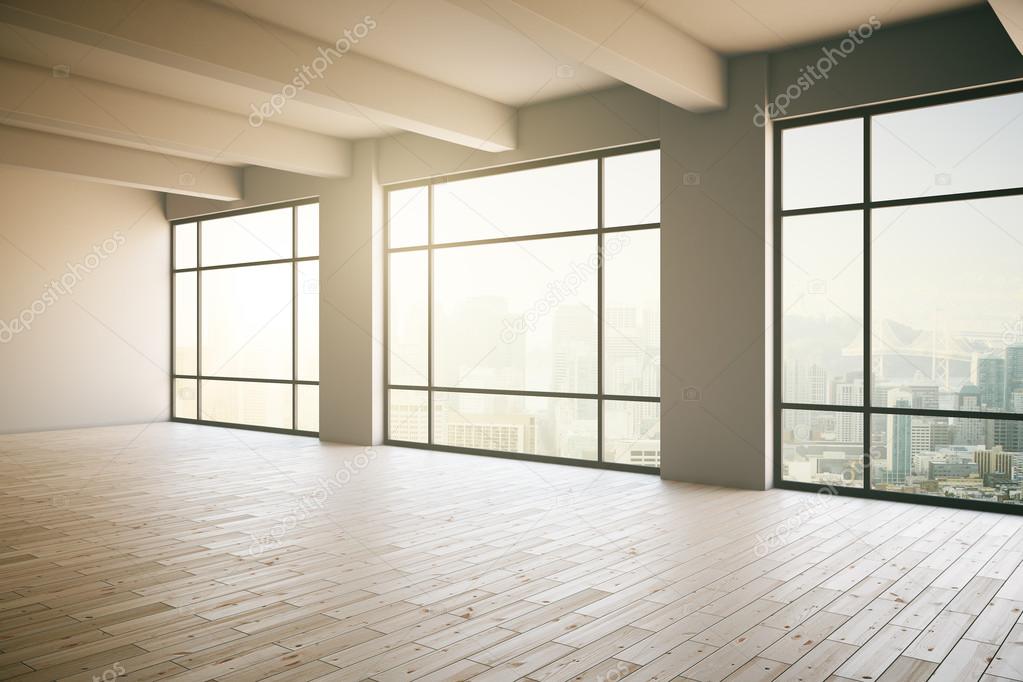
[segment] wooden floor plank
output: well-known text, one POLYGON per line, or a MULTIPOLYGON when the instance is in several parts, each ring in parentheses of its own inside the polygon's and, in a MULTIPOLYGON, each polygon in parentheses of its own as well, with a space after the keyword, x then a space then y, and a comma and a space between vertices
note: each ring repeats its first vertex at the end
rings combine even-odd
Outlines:
POLYGON ((0 458, 10 465, 0 471, 0 679, 86 681, 98 678, 297 682, 511 680, 688 680, 697 682, 1023 680, 1023 518, 1003 515, 775 490, 759 492, 666 482, 653 476, 387 447, 371 449, 328 444, 307 438, 168 423, 0 436, 0 458))

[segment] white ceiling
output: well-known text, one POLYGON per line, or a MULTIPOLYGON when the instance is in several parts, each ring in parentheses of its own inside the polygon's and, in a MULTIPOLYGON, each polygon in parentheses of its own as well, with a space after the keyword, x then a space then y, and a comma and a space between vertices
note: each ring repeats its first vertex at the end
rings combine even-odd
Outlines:
POLYGON ((354 47, 353 51, 515 107, 608 87, 617 83, 614 79, 540 45, 508 25, 499 25, 443 0, 212 0, 223 6, 246 14, 262 24, 272 33, 275 25, 286 27, 330 45, 369 15, 378 25, 354 47))
MULTIPOLYGON (((34 149, 47 147, 61 164, 76 162, 75 173, 120 179, 146 175, 148 185, 174 192, 231 199, 237 192, 236 167, 254 165, 324 177, 343 177, 351 171, 352 140, 406 131, 493 153, 517 148, 518 110, 531 104, 625 84, 696 113, 726 107, 726 56, 771 50, 837 37, 875 18, 885 26, 978 4, 983 0, 0 0, 0 129, 7 158, 35 159, 34 149), (351 53, 299 87, 291 87, 297 74, 314 63, 319 52, 362 27, 351 53), (201 174, 175 172, 178 158, 201 162, 210 170, 204 187, 182 186, 179 177, 201 174), (276 101, 275 111, 253 124, 253 114, 276 101)), ((1008 13, 1010 0, 990 0, 1008 13)))
POLYGON ((981 4, 984 0, 631 0, 634 4, 643 8, 720 53, 727 55, 773 50, 840 35, 867 22, 873 14, 883 26, 960 8, 981 4))
MULTIPOLYGON (((616 80, 526 36, 509 22, 496 23, 445 0, 209 0, 228 8, 245 13, 272 33, 276 24, 331 44, 367 16, 372 16, 378 26, 353 49, 357 52, 509 105, 518 106, 612 86, 616 80)), ((629 0, 633 3, 724 56, 777 49, 840 35, 876 16, 883 26, 982 3, 984 0, 629 0)), ((483 0, 498 15, 496 4, 483 0)))

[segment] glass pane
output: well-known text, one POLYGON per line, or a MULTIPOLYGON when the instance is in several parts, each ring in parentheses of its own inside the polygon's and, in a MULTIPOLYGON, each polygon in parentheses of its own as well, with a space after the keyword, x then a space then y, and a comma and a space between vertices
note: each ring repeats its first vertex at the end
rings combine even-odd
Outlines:
POLYGON ((282 208, 202 221, 201 229, 202 247, 202 265, 207 266, 288 258, 292 257, 292 208, 282 208))
POLYGON ((297 277, 297 328, 296 332, 297 352, 297 371, 299 380, 312 381, 319 381, 319 261, 303 261, 296 263, 297 277))
POLYGON ((608 227, 654 223, 660 223, 660 149, 607 157, 604 161, 604 225, 608 227))
POLYGON ((789 403, 863 405, 863 236, 862 211, 787 217, 782 222, 782 400, 789 403))
POLYGON ((809 207, 863 202, 863 120, 856 118, 842 121, 785 129, 782 134, 782 208, 786 210, 809 207))
POLYGON ((202 419, 209 421, 287 429, 292 428, 292 384, 224 381, 218 380, 203 380, 201 388, 202 392, 202 419))
POLYGON ((437 386, 572 392, 596 392, 597 301, 596 235, 440 249, 435 252, 435 279, 434 340, 435 382, 437 386))
POLYGON ((872 117, 872 199, 879 200, 1008 188, 1023 185, 1023 92, 1007 95, 915 109, 872 117))
POLYGON ((424 251, 392 253, 389 258, 389 300, 388 341, 389 355, 388 362, 389 380, 390 384, 426 386, 428 379, 428 253, 424 251))
POLYGON ((297 419, 296 430, 319 432, 319 386, 301 384, 296 386, 297 410, 297 419))
POLYGON ((434 242, 464 241, 597 228, 597 160, 590 160, 511 172, 443 183, 434 186, 434 242))
POLYGON ((425 186, 402 189, 388 192, 388 223, 389 247, 394 248, 425 245, 428 239, 429 202, 429 188, 425 186))
POLYGON ((596 400, 450 393, 434 392, 434 434, 436 444, 469 448, 590 460, 597 459, 597 404, 596 400))
POLYGON ((197 223, 190 223, 174 225, 174 269, 194 268, 197 264, 197 223))
POLYGON ((390 390, 388 398, 388 435, 391 440, 424 443, 428 442, 429 423, 428 408, 428 393, 424 391, 398 390, 390 390))
POLYGON ((174 274, 175 299, 174 320, 175 337, 174 342, 174 373, 180 375, 197 375, 197 367, 197 273, 192 272, 174 274))
POLYGON ((782 480, 840 487, 863 487, 863 415, 856 413, 816 411, 782 410, 782 480))
POLYGON ((623 233, 611 233, 604 236, 604 346, 605 358, 604 391, 609 394, 660 396, 660 312, 659 229, 623 233))
POLYGON ((292 267, 290 263, 212 270, 202 273, 202 369, 205 376, 290 379, 292 371, 292 267))
POLYGON ((873 217, 873 329, 874 405, 890 405, 894 392, 909 391, 914 407, 991 411, 1022 411, 1016 391, 1023 391, 1023 336, 1023 260, 1020 256, 1023 245, 1023 196, 875 210, 873 217))
POLYGON ((197 404, 196 400, 197 394, 197 381, 194 379, 174 379, 174 401, 173 412, 175 417, 185 419, 196 419, 197 411, 197 404))
POLYGON ((319 236, 320 224, 319 203, 301 205, 297 207, 297 257, 319 256, 319 236))
MULTIPOLYGON (((873 421, 878 443, 872 450, 871 471, 871 487, 878 490, 995 502, 1020 503, 1023 489, 1023 422, 1003 420, 892 415, 876 415, 873 421)), ((896 391, 888 396, 893 407, 910 407, 914 398, 910 391, 896 391)))
POLYGON ((604 459, 608 462, 656 467, 660 466, 660 404, 653 402, 623 401, 609 401, 604 402, 604 459))

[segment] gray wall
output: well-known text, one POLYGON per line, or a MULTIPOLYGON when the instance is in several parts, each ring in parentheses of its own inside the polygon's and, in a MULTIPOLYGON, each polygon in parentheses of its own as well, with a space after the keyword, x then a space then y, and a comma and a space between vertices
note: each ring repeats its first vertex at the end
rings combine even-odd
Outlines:
MULTIPOLYGON (((954 89, 1023 78, 1023 59, 987 3, 978 7, 903 25, 883 26, 834 66, 827 79, 820 80, 792 103, 786 114, 796 115, 939 92, 954 89)), ((801 68, 816 63, 825 48, 835 49, 838 39, 773 53, 770 57, 769 88, 772 100, 799 77, 801 68)))
POLYGON ((4 219, 0 227, 0 270, 3 274, 0 301, 0 434, 100 425, 153 422, 168 419, 170 332, 169 307, 169 236, 160 193, 97 184, 29 170, 0 167, 0 202, 4 207, 4 219))
POLYGON ((766 204, 769 160, 764 129, 752 125, 754 106, 764 101, 768 59, 754 55, 729 62, 729 109, 718 113, 694 114, 664 103, 661 108, 662 184, 661 274, 662 286, 662 477, 744 488, 763 488, 770 485, 766 443, 769 435, 765 404, 769 332, 765 318, 769 276, 769 212, 766 204))

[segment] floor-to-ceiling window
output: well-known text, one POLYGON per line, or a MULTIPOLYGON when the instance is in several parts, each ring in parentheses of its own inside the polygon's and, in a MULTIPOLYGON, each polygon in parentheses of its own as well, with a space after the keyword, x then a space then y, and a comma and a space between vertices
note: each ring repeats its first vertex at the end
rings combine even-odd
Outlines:
POLYGON ((222 214, 172 223, 172 346, 172 418, 178 420, 315 434, 319 429, 319 209, 315 199, 267 208, 222 214))
POLYGON ((894 499, 913 499, 979 508, 1001 508, 1023 502, 1023 88, 1019 83, 778 122, 775 135, 776 262, 775 327, 776 479, 788 487, 834 490, 894 499))
POLYGON ((660 285, 659 281, 660 153, 656 144, 390 187, 387 193, 387 437, 390 442, 476 452, 499 452, 523 457, 557 458, 603 466, 657 468, 660 460, 660 285))

